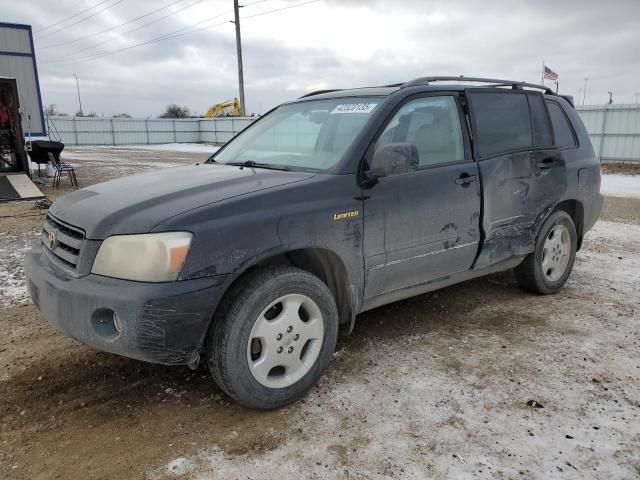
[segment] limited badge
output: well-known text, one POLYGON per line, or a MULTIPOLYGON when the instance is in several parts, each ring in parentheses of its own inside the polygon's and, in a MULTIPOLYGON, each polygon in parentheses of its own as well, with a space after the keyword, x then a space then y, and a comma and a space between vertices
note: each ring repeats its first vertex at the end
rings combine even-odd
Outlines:
POLYGON ((334 220, 339 220, 343 219, 356 217, 360 214, 358 210, 353 210, 355 211, 351 211, 342 213, 336 213, 332 216, 334 220))

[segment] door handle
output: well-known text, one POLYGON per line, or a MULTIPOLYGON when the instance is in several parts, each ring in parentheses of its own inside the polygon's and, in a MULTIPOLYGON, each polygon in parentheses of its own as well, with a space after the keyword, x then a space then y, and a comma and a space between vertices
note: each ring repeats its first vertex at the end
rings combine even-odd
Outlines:
POLYGON ((536 164, 537 167, 541 169, 550 169, 550 168, 559 166, 563 165, 563 162, 556 157, 549 157, 537 163, 536 164))
POLYGON ((455 181, 456 184, 465 187, 471 183, 476 181, 477 179, 476 175, 469 175, 465 173, 463 173, 455 181))

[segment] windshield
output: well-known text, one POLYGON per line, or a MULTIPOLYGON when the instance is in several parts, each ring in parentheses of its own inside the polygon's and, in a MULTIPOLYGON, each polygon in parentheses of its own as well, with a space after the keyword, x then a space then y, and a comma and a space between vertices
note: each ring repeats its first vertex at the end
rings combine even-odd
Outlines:
POLYGON ((294 170, 327 171, 335 165, 361 130, 375 109, 385 99, 376 97, 348 98, 309 101, 281 106, 241 133, 214 157, 215 162, 226 164, 246 164, 252 166, 268 166, 294 170))

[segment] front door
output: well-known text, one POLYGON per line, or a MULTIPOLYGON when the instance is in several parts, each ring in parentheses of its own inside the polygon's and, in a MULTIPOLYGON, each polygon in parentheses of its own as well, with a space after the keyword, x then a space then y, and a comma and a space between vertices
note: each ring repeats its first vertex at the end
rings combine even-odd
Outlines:
POLYGON ((420 96, 409 100, 394 113, 376 142, 373 151, 388 143, 406 142, 416 145, 419 156, 419 165, 416 171, 382 178, 366 192, 367 198, 364 202, 364 223, 365 299, 427 282, 469 269, 476 255, 480 238, 479 223, 480 219, 481 189, 477 165, 470 157, 464 132, 466 128, 461 118, 456 95, 420 96))

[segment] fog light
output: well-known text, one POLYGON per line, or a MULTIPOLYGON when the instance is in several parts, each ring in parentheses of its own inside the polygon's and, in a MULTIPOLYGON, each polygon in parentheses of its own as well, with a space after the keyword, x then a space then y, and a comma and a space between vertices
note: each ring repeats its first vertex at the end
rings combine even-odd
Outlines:
POLYGON ((95 332, 101 337, 106 340, 114 340, 121 334, 123 325, 122 321, 112 309, 102 308, 95 311, 92 316, 91 322, 95 332))

